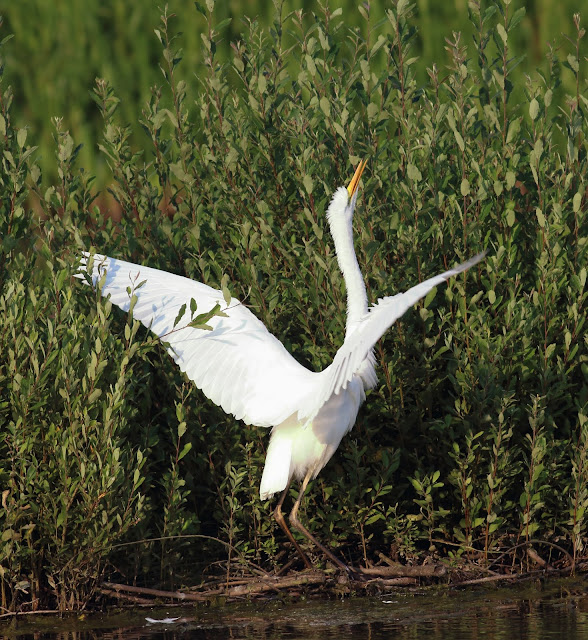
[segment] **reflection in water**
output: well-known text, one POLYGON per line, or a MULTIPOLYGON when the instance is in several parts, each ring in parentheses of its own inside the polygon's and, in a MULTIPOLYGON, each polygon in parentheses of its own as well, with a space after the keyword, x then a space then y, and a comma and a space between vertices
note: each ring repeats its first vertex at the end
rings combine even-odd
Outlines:
POLYGON ((330 639, 344 640, 393 638, 397 640, 424 638, 428 640, 536 640, 548 638, 564 638, 571 640, 588 638, 588 586, 582 580, 577 579, 507 588, 470 591, 444 590, 422 593, 397 592, 374 598, 348 598, 344 600, 314 600, 290 602, 284 599, 242 604, 230 604, 223 607, 195 607, 146 609, 101 616, 88 616, 85 620, 23 617, 9 626, 0 626, 0 637, 42 640, 90 640, 96 638, 177 640, 186 638, 203 639, 231 638, 238 639, 330 639), (162 619, 179 617, 175 622, 149 624, 145 618, 162 619))

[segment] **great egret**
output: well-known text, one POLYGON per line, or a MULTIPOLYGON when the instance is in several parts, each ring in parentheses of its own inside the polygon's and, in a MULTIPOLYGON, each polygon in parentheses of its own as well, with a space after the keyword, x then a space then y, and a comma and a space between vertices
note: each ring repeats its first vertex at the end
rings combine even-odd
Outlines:
POLYGON ((282 492, 274 512, 275 517, 309 569, 311 564, 288 528, 282 513, 282 506, 293 477, 303 482, 289 517, 290 524, 323 551, 339 568, 350 569, 317 540, 298 520, 298 511, 307 486, 332 457, 344 435, 352 429, 367 389, 373 388, 377 382, 374 365, 373 347, 386 330, 414 304, 436 286, 480 261, 483 253, 456 267, 418 284, 406 292, 383 298, 369 309, 364 281, 354 252, 352 220, 365 161, 359 164, 349 185, 336 190, 327 211, 327 215, 339 265, 347 288, 347 315, 345 339, 330 365, 322 372, 312 372, 297 362, 284 347, 249 310, 235 298, 225 299, 223 292, 184 277, 100 255, 83 254, 78 278, 89 272, 94 287, 100 280, 102 293, 123 310, 129 311, 132 296, 136 296, 133 315, 167 344, 167 351, 191 380, 214 402, 230 414, 248 424, 272 428, 260 489, 261 500, 282 492), (223 313, 207 319, 209 330, 192 327, 187 320, 178 322, 183 310, 193 308, 192 299, 200 310, 222 309, 223 313))

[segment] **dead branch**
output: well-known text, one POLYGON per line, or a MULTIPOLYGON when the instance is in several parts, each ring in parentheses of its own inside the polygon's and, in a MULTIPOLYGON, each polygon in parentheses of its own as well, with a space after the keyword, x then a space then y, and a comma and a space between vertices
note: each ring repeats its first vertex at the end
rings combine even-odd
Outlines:
POLYGON ((305 573, 303 574, 284 577, 268 578, 252 580, 250 584, 237 586, 226 591, 225 594, 230 597, 235 597, 249 595, 282 589, 286 589, 294 587, 324 584, 327 580, 326 574, 322 573, 305 573))
POLYGON ((533 577, 551 575, 560 576, 572 573, 572 567, 567 567, 560 569, 553 568, 547 565, 544 569, 520 573, 506 574, 496 575, 479 578, 456 583, 452 586, 458 587, 500 581, 522 581, 533 577))
POLYGON ((453 585, 459 587, 463 586, 501 581, 516 580, 520 579, 520 574, 503 574, 501 575, 496 575, 473 579, 460 582, 453 585))
POLYGON ((530 559, 534 562, 541 567, 551 567, 531 546, 527 550, 527 554, 530 559))
POLYGON ((416 566, 404 565, 394 562, 382 554, 379 554, 380 558, 387 563, 387 566, 374 567, 368 568, 363 568, 356 570, 363 575, 370 575, 388 577, 443 577, 447 572, 445 565, 437 565, 433 564, 416 566))
POLYGON ((0 619, 12 617, 18 617, 28 615, 26 616, 33 615, 61 615, 62 612, 58 610, 36 610, 32 611, 11 612, 0 614, 0 619))
POLYGON ((104 582, 102 584, 102 588, 113 591, 117 593, 123 592, 139 594, 169 599, 191 601, 203 601, 207 599, 206 596, 195 593, 189 593, 174 591, 166 591, 162 590, 115 583, 104 582))
POLYGON ((416 578, 408 577, 386 578, 372 578, 363 584, 376 586, 381 588, 385 588, 403 586, 413 586, 418 584, 418 580, 416 578))
POLYGON ((112 589, 107 589, 102 587, 98 587, 98 592, 104 595, 109 597, 113 597, 127 601, 139 605, 153 605, 153 600, 134 595, 120 591, 116 591, 112 589))

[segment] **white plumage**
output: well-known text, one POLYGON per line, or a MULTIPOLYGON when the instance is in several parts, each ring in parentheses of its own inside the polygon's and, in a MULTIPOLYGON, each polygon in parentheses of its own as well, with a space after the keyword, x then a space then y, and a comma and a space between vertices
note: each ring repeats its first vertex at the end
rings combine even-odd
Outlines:
POLYGON ((305 479, 291 516, 291 523, 314 542, 339 566, 345 566, 311 536, 297 520, 296 513, 309 478, 315 477, 333 455, 343 437, 353 426, 367 390, 377 384, 372 349, 386 330, 408 309, 437 285, 479 262, 484 254, 479 254, 465 263, 420 283, 406 292, 382 299, 368 309, 366 290, 353 247, 352 223, 358 184, 366 163, 361 163, 348 188, 341 187, 335 192, 327 213, 338 260, 347 288, 347 319, 345 339, 331 365, 321 372, 312 372, 297 362, 284 347, 244 305, 232 297, 227 305, 222 292, 184 277, 100 255, 83 254, 78 277, 85 278, 84 273, 89 273, 94 286, 101 282, 101 292, 123 310, 129 311, 132 294, 137 298, 132 314, 166 343, 168 352, 190 379, 214 402, 226 412, 249 424, 273 428, 259 492, 262 500, 283 491, 275 516, 308 565, 308 561, 286 527, 280 508, 292 478, 305 479), (197 303, 197 314, 210 311, 218 304, 223 313, 206 320, 211 330, 189 327, 191 299, 197 303), (187 311, 175 327, 174 322, 184 304, 187 311))

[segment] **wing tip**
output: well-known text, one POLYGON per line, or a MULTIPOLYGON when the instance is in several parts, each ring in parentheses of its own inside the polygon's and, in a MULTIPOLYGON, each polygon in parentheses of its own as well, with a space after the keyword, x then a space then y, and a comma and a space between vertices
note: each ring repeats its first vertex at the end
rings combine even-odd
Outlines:
POLYGON ((485 249, 484 250, 476 254, 472 257, 467 260, 456 267, 460 272, 464 271, 468 269, 482 261, 486 256, 489 250, 485 249))

